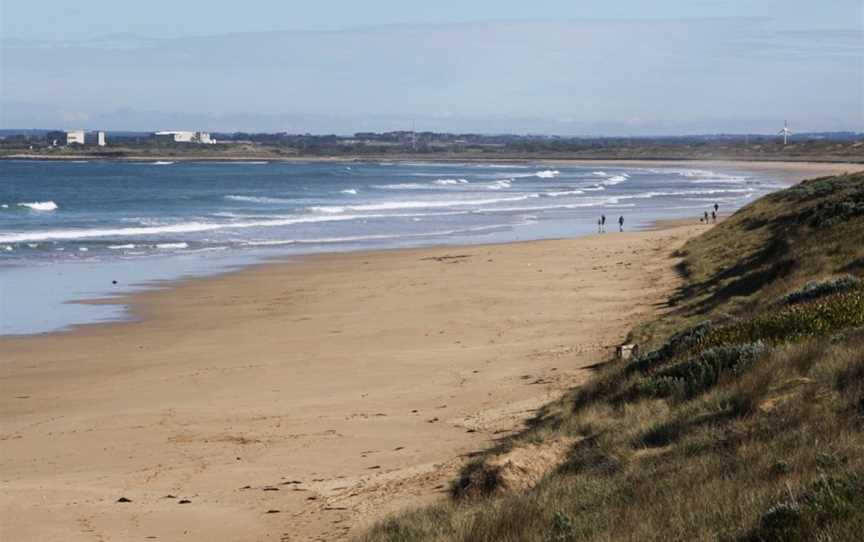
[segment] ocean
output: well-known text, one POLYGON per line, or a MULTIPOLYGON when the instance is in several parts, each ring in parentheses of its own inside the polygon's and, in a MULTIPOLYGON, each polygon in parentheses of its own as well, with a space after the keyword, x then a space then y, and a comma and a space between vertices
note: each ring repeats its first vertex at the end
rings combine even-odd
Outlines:
POLYGON ((785 185, 765 172, 664 167, 622 167, 533 164, 302 162, 204 162, 26 161, 0 161, 0 335, 52 332, 74 325, 124 318, 123 306, 73 303, 83 299, 110 296, 184 277, 211 274, 270 259, 315 252, 452 244, 488 243, 574 236, 597 232, 597 219, 605 213, 609 232, 617 231, 617 217, 624 216, 626 231, 641 228, 660 218, 700 217, 716 203, 724 213, 785 185))

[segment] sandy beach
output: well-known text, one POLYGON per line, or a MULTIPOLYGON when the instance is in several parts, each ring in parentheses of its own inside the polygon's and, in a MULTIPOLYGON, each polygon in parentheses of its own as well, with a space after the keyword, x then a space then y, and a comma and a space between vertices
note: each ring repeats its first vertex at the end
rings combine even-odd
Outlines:
MULTIPOLYGON (((389 511, 438 499, 464 458, 520 427, 536 408, 591 376, 589 366, 607 357, 635 323, 657 312, 677 282, 672 252, 708 226, 664 221, 651 231, 521 243, 314 255, 203 279, 190 280, 116 300, 130 305, 131 321, 85 326, 47 335, 0 338, 0 442, 0 540, 337 540, 349 537, 389 511)), ((790 181, 856 168, 850 164, 769 164, 790 181)))
POLYGON ((89 326, 51 335, 0 339, 2 454, 2 540, 330 540, 343 538, 390 510, 437 498, 464 457, 520 426, 536 407, 590 375, 589 365, 607 356, 635 322, 653 312, 676 282, 670 253, 704 227, 696 225, 636 233, 597 235, 571 240, 311 256, 295 262, 265 265, 222 276, 195 280, 129 298, 135 321, 89 326))

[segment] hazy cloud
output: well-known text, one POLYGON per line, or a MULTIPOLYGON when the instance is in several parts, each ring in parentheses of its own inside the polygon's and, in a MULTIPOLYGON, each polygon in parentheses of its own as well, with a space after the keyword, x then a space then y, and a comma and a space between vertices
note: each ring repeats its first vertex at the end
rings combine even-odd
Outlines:
POLYGON ((402 25, 327 32, 269 32, 158 40, 123 34, 76 42, 3 40, 1 123, 4 127, 84 125, 112 129, 190 128, 333 132, 403 128, 414 118, 422 128, 458 131, 584 133, 655 133, 771 130, 786 117, 805 130, 864 129, 864 41, 861 30, 777 31, 766 18, 720 18, 716 19, 523 21, 428 25, 402 25))

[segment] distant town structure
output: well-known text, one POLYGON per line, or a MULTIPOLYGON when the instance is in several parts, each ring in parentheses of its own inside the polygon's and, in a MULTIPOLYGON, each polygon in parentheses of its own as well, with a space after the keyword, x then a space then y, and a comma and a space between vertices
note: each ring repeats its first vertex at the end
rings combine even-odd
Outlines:
POLYGON ((97 131, 95 132, 89 132, 85 133, 85 143, 88 145, 102 146, 106 146, 106 139, 104 131, 97 131))
POLYGON ((72 144, 81 145, 106 146, 107 142, 104 130, 100 131, 88 132, 84 130, 73 130, 69 131, 50 131, 45 134, 45 138, 49 146, 74 145, 72 144))
POLYGON ((158 141, 181 143, 214 144, 216 141, 212 139, 209 132, 195 131, 160 131, 153 134, 158 141))
POLYGON ((65 144, 68 145, 76 144, 85 145, 85 134, 84 130, 65 131, 65 144))

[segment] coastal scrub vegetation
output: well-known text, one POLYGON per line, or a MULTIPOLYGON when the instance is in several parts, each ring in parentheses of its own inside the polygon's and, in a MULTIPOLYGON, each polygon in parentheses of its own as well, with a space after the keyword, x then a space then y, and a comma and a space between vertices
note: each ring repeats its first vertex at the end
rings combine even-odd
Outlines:
POLYGON ((684 284, 671 299, 668 313, 633 330, 630 338, 645 346, 643 355, 629 362, 611 361, 600 366, 594 379, 540 410, 527 429, 474 458, 452 484, 449 500, 382 520, 360 538, 363 542, 454 541, 618 541, 718 540, 743 542, 860 540, 864 522, 864 282, 864 173, 810 180, 756 201, 704 234, 689 241, 677 255, 684 284), (568 444, 559 461, 528 486, 508 483, 507 459, 520 449, 538 449, 564 442, 568 444))

